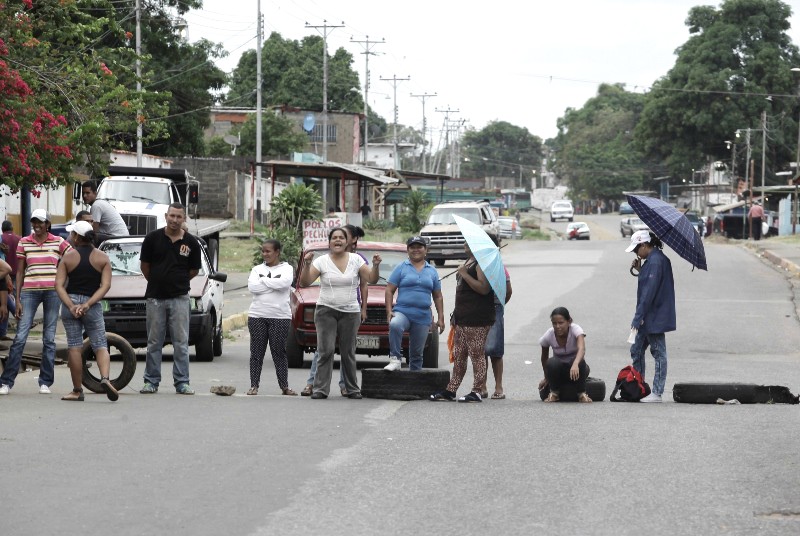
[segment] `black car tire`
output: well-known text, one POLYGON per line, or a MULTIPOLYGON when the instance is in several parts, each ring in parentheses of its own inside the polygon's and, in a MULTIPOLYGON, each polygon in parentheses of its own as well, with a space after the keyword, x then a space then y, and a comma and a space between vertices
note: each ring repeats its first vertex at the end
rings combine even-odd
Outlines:
MULTIPOLYGON (((586 381, 586 394, 595 402, 600 402, 605 399, 606 389, 605 382, 601 379, 588 377, 586 381)), ((577 402, 577 391, 573 383, 563 385, 559 397, 560 401, 577 402)), ((539 390, 540 400, 545 400, 550 393, 549 385, 544 388, 539 390)))
MULTIPOLYGON (((121 390, 129 384, 135 373, 136 367, 136 355, 133 348, 126 339, 114 333, 106 333, 107 344, 112 361, 118 358, 122 361, 122 368, 119 374, 114 378, 108 378, 116 390, 121 390)), ((94 352, 88 337, 84 342, 81 354, 83 363, 82 384, 85 388, 95 393, 103 393, 99 369, 96 364, 94 352)))
POLYGON ((433 369, 438 368, 439 344, 439 335, 438 326, 435 326, 429 337, 428 346, 424 349, 423 356, 423 368, 433 369))
POLYGON ((444 266, 445 262, 445 260, 443 259, 434 259, 434 264, 438 267, 440 267, 444 266))
POLYGON ((361 392, 364 397, 371 398, 402 400, 417 400, 428 399, 430 395, 439 390, 445 389, 450 379, 450 372, 445 369, 424 369, 420 371, 411 371, 404 369, 393 371, 388 371, 381 369, 363 369, 362 374, 361 392))
POLYGON ((302 368, 304 361, 304 351, 297 343, 295 328, 290 327, 286 342, 286 352, 289 368, 302 368))
POLYGON ((209 324, 206 328, 203 336, 195 345, 195 360, 201 362, 208 362, 213 361, 214 355, 213 347, 214 345, 214 333, 216 320, 212 312, 209 324))
POLYGON ((674 383, 673 390, 673 400, 680 403, 701 404, 716 404, 719 399, 726 401, 735 400, 742 404, 767 403, 775 403, 798 404, 798 397, 792 394, 786 386, 768 386, 746 383, 707 382, 703 383, 696 382, 674 383))
POLYGON ((213 353, 214 357, 218 357, 222 355, 223 351, 223 332, 221 324, 215 324, 214 334, 213 341, 213 353))

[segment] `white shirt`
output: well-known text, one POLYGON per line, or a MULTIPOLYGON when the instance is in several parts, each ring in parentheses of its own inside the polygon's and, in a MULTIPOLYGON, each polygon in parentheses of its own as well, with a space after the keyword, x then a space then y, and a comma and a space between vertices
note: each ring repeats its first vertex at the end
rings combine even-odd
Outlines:
POLYGON ((320 273, 320 293, 317 303, 339 311, 349 313, 360 312, 360 307, 356 290, 359 288, 360 280, 358 273, 359 269, 366 264, 363 258, 359 254, 348 253, 348 262, 344 271, 340 271, 328 254, 320 256, 313 260, 312 264, 320 273))
POLYGON ((254 296, 248 313, 251 317, 262 318, 291 319, 291 313, 289 301, 294 271, 291 265, 285 262, 269 267, 264 262, 252 268, 248 280, 248 289, 254 296))

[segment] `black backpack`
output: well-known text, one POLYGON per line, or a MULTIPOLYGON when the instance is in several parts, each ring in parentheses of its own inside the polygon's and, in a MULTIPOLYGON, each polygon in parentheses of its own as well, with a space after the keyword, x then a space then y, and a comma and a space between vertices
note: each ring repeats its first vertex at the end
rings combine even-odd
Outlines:
POLYGON ((641 375, 632 365, 628 365, 619 372, 615 386, 610 397, 610 401, 617 402, 623 401, 630 402, 637 402, 651 393, 651 388, 643 379, 641 375), (619 391, 620 398, 615 397, 619 391))

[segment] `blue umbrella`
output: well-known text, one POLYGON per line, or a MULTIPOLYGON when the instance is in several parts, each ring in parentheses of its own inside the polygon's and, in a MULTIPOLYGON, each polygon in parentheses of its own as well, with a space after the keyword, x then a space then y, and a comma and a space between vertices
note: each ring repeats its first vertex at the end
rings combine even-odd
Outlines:
POLYGON ((499 250, 487 233, 481 227, 462 217, 454 215, 455 220, 471 251, 485 275, 490 285, 497 296, 500 303, 505 305, 506 289, 506 281, 505 272, 499 250))
POLYGON ((707 266, 704 248, 701 237, 692 224, 685 215, 672 206, 659 199, 650 197, 634 195, 627 195, 628 201, 639 217, 662 242, 670 246, 676 253, 696 267, 703 270, 707 270, 707 266))

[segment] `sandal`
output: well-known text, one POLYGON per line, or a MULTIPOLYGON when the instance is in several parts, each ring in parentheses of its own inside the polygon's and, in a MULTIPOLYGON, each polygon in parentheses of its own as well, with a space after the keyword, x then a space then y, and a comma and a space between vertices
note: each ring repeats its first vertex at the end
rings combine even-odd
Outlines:
POLYGON ((591 403, 594 401, 587 395, 586 391, 578 394, 578 402, 583 403, 591 403))
POLYGON ((429 396, 431 401, 451 401, 455 400, 455 393, 447 390, 440 390, 429 396))
POLYGON ((552 391, 544 401, 549 403, 552 402, 558 402, 559 400, 559 395, 553 392, 552 391))
POLYGON ((84 401, 84 393, 82 388, 78 389, 73 388, 73 390, 68 394, 62 397, 61 400, 70 401, 84 401))
POLYGON ((246 394, 249 395, 257 395, 258 393, 258 387, 251 387, 247 392, 246 394))
POLYGON ((501 400, 506 398, 505 394, 501 392, 496 392, 492 394, 491 399, 497 400, 501 400))
POLYGON ((481 402, 482 400, 481 394, 477 392, 471 392, 466 395, 459 398, 458 401, 461 402, 481 402))
POLYGON ((282 395, 293 396, 297 396, 297 393, 290 388, 287 387, 287 388, 282 389, 282 395))
POLYGON ((118 391, 117 390, 110 381, 108 377, 101 377, 101 387, 106 394, 107 398, 111 401, 117 401, 119 397, 118 391))
POLYGON ((309 384, 307 384, 303 390, 300 392, 301 396, 311 396, 311 395, 313 391, 313 386, 309 384))

